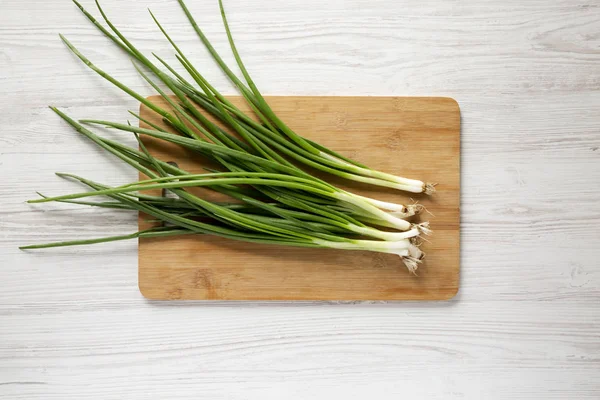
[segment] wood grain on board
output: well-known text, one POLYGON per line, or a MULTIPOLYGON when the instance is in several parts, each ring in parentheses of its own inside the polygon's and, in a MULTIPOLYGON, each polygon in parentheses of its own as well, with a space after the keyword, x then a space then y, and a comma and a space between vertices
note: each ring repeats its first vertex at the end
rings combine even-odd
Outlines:
MULTIPOLYGON (((139 287, 144 296, 153 299, 261 300, 380 300, 423 299, 449 299, 457 292, 459 279, 460 113, 457 103, 449 98, 357 97, 269 97, 268 101, 276 113, 298 133, 377 169, 399 175, 439 183, 435 196, 412 195, 362 184, 353 184, 321 174, 335 184, 364 195, 399 203, 421 202, 430 212, 417 217, 415 221, 429 220, 434 232, 422 246, 427 255, 416 276, 409 274, 398 256, 372 252, 298 248, 239 242, 212 236, 187 236, 139 240, 139 287)), ((207 163, 195 153, 151 138, 144 138, 149 150, 163 160, 174 161, 185 171, 200 173, 207 163)), ((141 115, 155 123, 161 122, 155 113, 142 106, 141 115)), ((195 193, 217 200, 219 195, 203 188, 195 193)), ((242 98, 232 97, 232 101, 247 111, 242 98)), ((149 226, 142 214, 140 228, 149 226)), ((151 100, 165 105, 158 96, 151 100)))

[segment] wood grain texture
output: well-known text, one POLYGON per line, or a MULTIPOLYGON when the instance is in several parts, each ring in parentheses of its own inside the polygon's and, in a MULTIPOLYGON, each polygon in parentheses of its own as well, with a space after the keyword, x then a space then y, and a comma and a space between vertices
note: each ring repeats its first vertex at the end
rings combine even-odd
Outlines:
MULTIPOLYGON (((435 196, 401 194, 395 190, 387 190, 334 178, 327 174, 317 174, 337 186, 355 193, 402 204, 410 204, 417 200, 431 213, 412 219, 416 222, 430 220, 434 235, 421 248, 428 255, 419 267, 418 276, 411 275, 397 256, 389 254, 262 245, 240 242, 203 235, 139 240, 139 289, 146 298, 157 300, 447 300, 457 293, 459 284, 460 212, 460 112, 457 102, 449 98, 356 97, 281 97, 266 97, 274 112, 295 131, 308 138, 355 159, 377 170, 430 182, 439 182, 435 196)), ((152 138, 144 138, 147 148, 162 161, 175 161, 180 168, 192 173, 203 173, 209 165, 204 158, 197 154, 152 138)), ((143 105, 140 112, 143 118, 168 130, 158 114, 143 105)), ((231 101, 248 114, 252 113, 242 97, 230 97, 231 101)), ((139 229, 149 229, 148 215, 140 214, 139 229)), ((205 198, 219 199, 211 190, 201 190, 198 195, 205 198)), ((149 100, 165 108, 169 105, 159 95, 149 100)), ((225 195, 222 201, 231 201, 225 195)))
MULTIPOLYGON (((136 180, 136 174, 80 137, 45 107, 53 103, 78 118, 91 117, 125 121, 138 104, 83 67, 61 44, 56 34, 62 32, 97 64, 145 96, 153 94, 118 50, 94 29, 68 0, 1 0, 0 5, 0 273, 0 399, 251 399, 462 399, 599 399, 600 261, 600 9, 596 1, 488 0, 466 1, 318 0, 264 2, 260 0, 225 0, 241 53, 259 87, 270 95, 399 96, 449 96, 460 102, 462 121, 461 208, 461 282, 459 294, 451 301, 438 303, 340 304, 328 302, 148 302, 137 291, 137 243, 132 242, 38 252, 19 252, 18 244, 134 232, 138 215, 55 205, 33 207, 24 203, 36 189, 47 194, 61 194, 82 188, 52 176, 53 171, 73 172, 112 185, 136 180)), ((106 11, 143 51, 153 50, 173 61, 172 52, 145 12, 149 5, 181 46, 224 93, 235 93, 207 57, 172 0, 101 1, 106 11)), ((228 49, 214 0, 187 1, 218 50, 228 49)), ((104 130, 105 135, 135 144, 135 139, 104 130)))

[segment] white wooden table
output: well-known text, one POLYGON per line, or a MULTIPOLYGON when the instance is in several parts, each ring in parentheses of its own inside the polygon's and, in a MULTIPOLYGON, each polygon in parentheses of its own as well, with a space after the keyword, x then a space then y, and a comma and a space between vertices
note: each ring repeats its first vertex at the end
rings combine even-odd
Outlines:
MULTIPOLYGON (((123 213, 55 205, 34 207, 23 202, 35 196, 34 190, 57 195, 78 187, 53 175, 55 171, 69 171, 112 184, 134 180, 136 174, 77 135, 45 106, 57 105, 75 116, 124 120, 137 103, 82 66, 65 48, 56 35, 61 31, 102 67, 144 94, 151 94, 122 53, 101 36, 68 0, 1 0, 0 13, 0 399, 401 399, 599 399, 600 395, 600 6, 597 0, 569 1, 321 0, 284 1, 226 0, 231 25, 244 59, 266 94, 307 95, 379 95, 452 96, 461 104, 463 123, 462 259, 461 290, 455 300, 439 303, 349 304, 309 303, 166 303, 146 301, 137 291, 136 242, 22 253, 17 245, 60 239, 101 236, 135 231, 136 217, 123 213)), ((172 58, 172 52, 145 12, 148 5, 218 87, 229 87, 226 80, 207 57, 174 0, 103 1, 106 11, 140 47, 172 58)), ((218 49, 227 49, 215 0, 187 0, 218 49)))

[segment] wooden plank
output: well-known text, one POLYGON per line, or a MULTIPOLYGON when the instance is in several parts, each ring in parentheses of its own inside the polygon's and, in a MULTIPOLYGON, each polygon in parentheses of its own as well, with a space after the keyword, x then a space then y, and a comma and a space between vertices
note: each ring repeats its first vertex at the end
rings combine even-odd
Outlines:
MULTIPOLYGON (((85 189, 52 176, 53 171, 71 172, 113 186, 136 180, 134 171, 77 134, 45 106, 53 103, 75 118, 100 118, 124 122, 137 103, 82 66, 57 38, 59 30, 99 66, 140 93, 153 93, 127 64, 124 53, 86 21, 71 2, 7 0, 0 2, 0 68, 2 75, 0 158, 2 204, 0 212, 0 335, 2 346, 0 397, 13 400, 72 399, 162 398, 228 400, 367 398, 390 400, 398 397, 440 399, 599 400, 600 265, 600 114, 600 36, 600 8, 597 1, 390 1, 271 1, 267 13, 259 0, 226 0, 232 29, 251 74, 265 93, 308 95, 398 95, 451 96, 459 100, 463 120, 461 164, 461 287, 452 302, 338 305, 310 302, 147 302, 137 291, 137 243, 129 241, 32 252, 18 251, 18 245, 129 233, 137 229, 137 220, 129 213, 58 204, 33 207, 23 202, 37 191, 53 196, 85 189)), ((210 59, 173 1, 101 1, 106 12, 143 50, 167 57, 173 50, 145 13, 148 6, 215 86, 228 91, 228 81, 210 59)), ((215 1, 186 2, 225 60, 232 60, 215 1)), ((119 132, 94 129, 97 133, 133 146, 136 140, 119 132)), ((99 17, 90 0, 81 2, 99 17)))
MULTIPOLYGON (((335 184, 379 199, 403 203, 418 200, 432 213, 419 217, 430 220, 434 233, 422 247, 427 255, 416 276, 410 275, 397 256, 370 252, 356 252, 261 245, 238 242, 210 236, 193 236, 139 240, 139 288, 144 296, 153 299, 265 300, 366 300, 449 299, 457 293, 459 276, 460 112, 457 103, 449 98, 355 97, 272 97, 267 99, 279 116, 295 130, 303 135, 379 170, 439 183, 438 192, 433 197, 414 195, 331 179, 335 184)), ((197 155, 184 149, 146 138, 148 149, 164 160, 176 161, 180 167, 191 172, 201 172, 204 165, 197 155)), ((154 113, 142 106, 142 116, 156 123, 162 122, 154 113)), ((233 97, 232 101, 246 109, 241 98, 233 97)), ((146 227, 144 218, 140 218, 140 228, 146 227)), ((205 189, 201 195, 215 196, 205 189)), ((158 96, 151 99, 164 105, 158 96)))

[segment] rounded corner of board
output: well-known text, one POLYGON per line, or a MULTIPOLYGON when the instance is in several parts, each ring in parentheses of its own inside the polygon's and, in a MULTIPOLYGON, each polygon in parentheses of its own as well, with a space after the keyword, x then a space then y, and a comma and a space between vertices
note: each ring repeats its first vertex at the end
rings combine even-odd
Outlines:
POLYGON ((142 277, 138 275, 138 289, 140 294, 147 300, 163 300, 160 296, 156 296, 155 292, 142 283, 143 279, 142 277))
POLYGON ((445 292, 444 291, 444 296, 440 297, 439 300, 442 301, 447 301, 452 300, 456 298, 459 292, 460 287, 457 284, 457 286, 450 289, 449 291, 445 292))
POLYGON ((461 111, 459 102, 454 98, 450 97, 442 97, 442 99, 443 99, 449 103, 453 105, 452 106, 456 108, 456 112, 460 113, 461 111))

